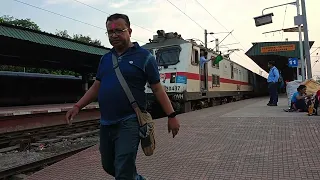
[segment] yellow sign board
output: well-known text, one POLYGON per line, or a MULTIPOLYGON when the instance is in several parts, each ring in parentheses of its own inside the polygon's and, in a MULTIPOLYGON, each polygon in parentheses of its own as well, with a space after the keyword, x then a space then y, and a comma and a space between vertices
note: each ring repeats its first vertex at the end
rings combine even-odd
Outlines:
POLYGON ((284 51, 294 51, 295 49, 295 44, 288 44, 290 45, 285 45, 273 46, 269 46, 261 47, 261 53, 277 52, 284 51))

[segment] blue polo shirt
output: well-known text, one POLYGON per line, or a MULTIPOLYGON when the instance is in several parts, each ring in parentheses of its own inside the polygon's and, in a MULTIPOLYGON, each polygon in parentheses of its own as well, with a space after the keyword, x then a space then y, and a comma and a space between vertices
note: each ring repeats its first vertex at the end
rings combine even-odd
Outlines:
POLYGON ((273 82, 274 83, 278 82, 280 74, 279 76, 279 72, 278 69, 274 66, 270 69, 269 74, 267 81, 269 83, 273 82))
POLYGON ((292 103, 296 103, 298 101, 296 97, 299 95, 299 92, 295 92, 292 96, 291 101, 292 103))
POLYGON ((136 117, 136 115, 119 81, 113 68, 112 58, 112 54, 117 55, 119 67, 135 99, 142 110, 146 110, 146 99, 145 88, 146 82, 153 84, 160 82, 160 77, 157 64, 153 55, 147 50, 140 47, 138 43, 132 43, 135 45, 119 56, 113 49, 101 58, 97 73, 96 78, 100 83, 100 87, 98 96, 98 100, 100 109, 101 117, 100 121, 102 125, 108 125, 115 124, 121 121, 136 117))

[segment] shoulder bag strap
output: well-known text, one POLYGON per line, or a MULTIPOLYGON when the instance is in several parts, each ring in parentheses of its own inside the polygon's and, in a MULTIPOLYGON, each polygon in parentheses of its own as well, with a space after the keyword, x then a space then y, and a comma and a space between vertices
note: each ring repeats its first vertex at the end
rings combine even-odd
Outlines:
POLYGON ((118 64, 118 60, 116 56, 113 53, 112 55, 113 67, 115 71, 117 77, 126 95, 129 100, 132 107, 135 111, 136 113, 141 112, 141 111, 128 85, 121 72, 118 64))

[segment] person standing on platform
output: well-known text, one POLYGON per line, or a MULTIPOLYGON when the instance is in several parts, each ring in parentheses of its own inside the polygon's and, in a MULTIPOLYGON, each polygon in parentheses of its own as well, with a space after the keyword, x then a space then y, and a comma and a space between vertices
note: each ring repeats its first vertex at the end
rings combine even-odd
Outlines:
POLYGON ((116 56, 120 70, 131 91, 137 103, 141 110, 146 110, 146 96, 144 91, 147 81, 151 86, 152 90, 168 117, 168 130, 170 134, 171 130, 174 138, 177 135, 180 125, 170 101, 165 91, 160 82, 160 77, 157 64, 153 55, 148 51, 139 46, 138 42, 131 42, 130 38, 132 33, 128 16, 123 14, 113 14, 107 18, 106 25, 108 38, 113 48, 101 58, 97 73, 95 82, 85 94, 66 115, 66 118, 69 123, 81 109, 93 101, 98 97, 101 115, 100 140, 100 150, 103 169, 117 180, 123 179, 130 180, 144 180, 145 178, 137 173, 135 161, 140 140, 139 131, 139 123, 136 114, 125 93, 116 75, 112 59, 112 55, 116 56))
POLYGON ((269 92, 270 98, 269 103, 266 105, 271 106, 277 106, 278 100, 278 82, 280 75, 279 77, 279 72, 277 68, 275 67, 275 63, 274 61, 270 61, 268 62, 268 66, 270 69, 268 79, 267 78, 269 92))

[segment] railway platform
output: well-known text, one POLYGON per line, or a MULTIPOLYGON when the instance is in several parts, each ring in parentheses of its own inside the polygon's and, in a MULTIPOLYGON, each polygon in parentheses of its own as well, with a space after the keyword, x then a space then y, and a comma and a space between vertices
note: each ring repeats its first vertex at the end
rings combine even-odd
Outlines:
MULTIPOLYGON (((66 124, 65 119, 65 113, 73 107, 74 103, 66 103, 64 104, 54 104, 36 105, 24 106, 4 107, 0 107, 0 133, 4 133, 24 130, 38 128, 48 126, 53 126, 66 124)), ((98 103, 91 103, 81 111, 77 117, 75 118, 74 122, 79 122, 88 120, 99 119, 100 117, 99 107, 98 103)))
MULTIPOLYGON (((4 107, 0 107, 0 117, 14 116, 25 115, 33 114, 50 113, 61 112, 65 112, 72 108, 74 104, 75 103, 67 103, 63 104, 54 104, 36 105, 24 106, 4 107)), ((99 107, 98 103, 92 103, 83 109, 94 109, 99 108, 99 107)))
MULTIPOLYGON (((139 173, 152 180, 185 180, 190 179, 195 180, 224 179, 279 179, 283 180, 304 179, 320 179, 320 116, 309 116, 305 113, 289 113, 282 110, 287 107, 287 99, 282 97, 277 107, 267 107, 268 98, 256 98, 236 102, 179 115, 181 126, 179 134, 173 139, 171 134, 168 134, 167 129, 166 119, 156 119, 156 135, 157 147, 154 155, 150 157, 144 156, 143 152, 139 150, 137 161, 137 168, 139 173)), ((90 180, 114 179, 102 170, 99 151, 96 145, 50 166, 29 176, 26 180, 90 180)))

